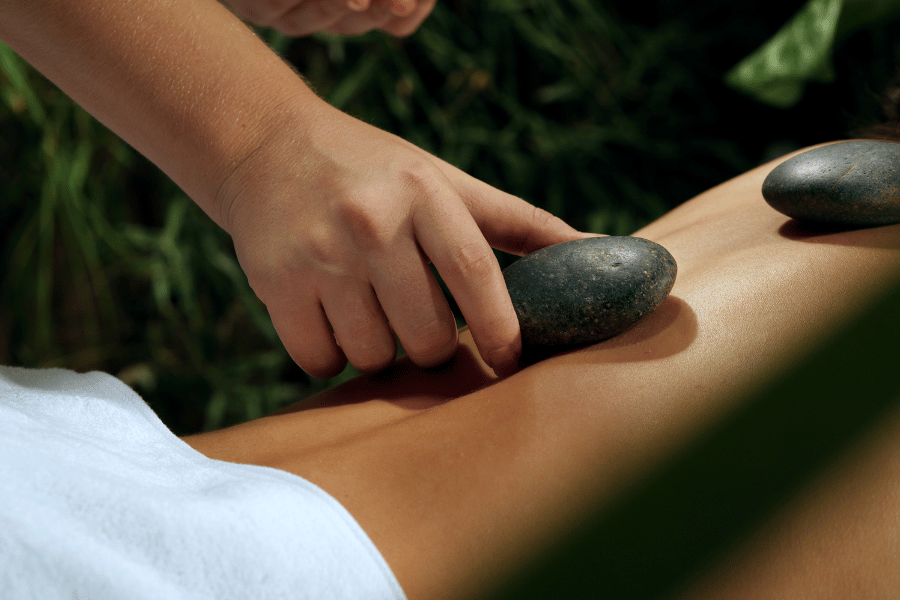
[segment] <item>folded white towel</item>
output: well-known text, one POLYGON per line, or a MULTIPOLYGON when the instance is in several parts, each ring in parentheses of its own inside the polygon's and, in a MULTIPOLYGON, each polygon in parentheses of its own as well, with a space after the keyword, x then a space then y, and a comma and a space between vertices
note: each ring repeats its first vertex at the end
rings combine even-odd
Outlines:
POLYGON ((0 366, 0 599, 80 600, 213 598, 218 599, 400 599, 404 594, 381 555, 349 513, 324 491, 303 479, 275 469, 210 460, 175 437, 131 388, 109 375, 95 372, 83 374, 58 369, 34 370, 0 366))

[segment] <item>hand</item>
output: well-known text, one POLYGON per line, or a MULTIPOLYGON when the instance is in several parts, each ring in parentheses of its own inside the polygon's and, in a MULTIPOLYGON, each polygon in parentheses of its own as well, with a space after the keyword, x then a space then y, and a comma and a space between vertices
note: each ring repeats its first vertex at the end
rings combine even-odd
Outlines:
POLYGON ((263 26, 270 26, 287 35, 302 36, 317 32, 333 33, 343 35, 355 35, 377 29, 398 37, 408 36, 415 31, 433 9, 436 0, 226 0, 237 16, 263 26))
POLYGON ((276 330, 294 361, 311 375, 324 378, 340 373, 348 360, 361 371, 378 371, 394 361, 396 334, 410 358, 420 366, 436 366, 453 357, 458 335, 452 313, 428 265, 432 262, 457 301, 482 357, 496 372, 505 374, 515 368, 522 347, 517 318, 491 247, 521 255, 550 244, 585 237, 550 214, 474 178, 401 139, 348 116, 324 103, 302 116, 316 127, 281 127, 264 147, 259 148, 233 172, 220 192, 218 221, 232 235, 238 258, 255 292, 266 304, 276 330))

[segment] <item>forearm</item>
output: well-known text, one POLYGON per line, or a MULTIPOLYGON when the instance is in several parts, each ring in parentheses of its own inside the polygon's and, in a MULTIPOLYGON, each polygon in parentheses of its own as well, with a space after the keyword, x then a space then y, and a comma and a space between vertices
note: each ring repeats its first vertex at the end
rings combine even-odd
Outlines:
POLYGON ((216 195, 230 173, 271 135, 288 116, 295 124, 299 114, 311 114, 324 105, 292 70, 243 24, 215 0, 52 0, 32 1, 0 0, 0 38, 60 87, 67 94, 161 168, 221 226, 216 195))

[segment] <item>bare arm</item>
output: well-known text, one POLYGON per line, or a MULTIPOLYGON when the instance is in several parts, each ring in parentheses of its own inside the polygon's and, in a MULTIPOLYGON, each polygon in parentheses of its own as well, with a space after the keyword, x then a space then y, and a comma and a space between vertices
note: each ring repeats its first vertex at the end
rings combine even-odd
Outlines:
POLYGON ((186 440, 211 457, 278 467, 298 474, 324 487, 350 510, 382 551, 410 598, 451 598, 472 596, 526 563, 596 507, 606 505, 626 485, 746 398, 746 392, 762 384, 900 276, 900 226, 814 236, 796 234, 785 217, 768 208, 759 193, 763 178, 775 164, 768 164, 707 192, 636 234, 663 244, 679 262, 679 276, 671 296, 656 313, 622 336, 583 350, 549 359, 504 380, 495 380, 470 351, 465 334, 457 362, 434 374, 405 365, 380 377, 359 379, 293 411, 186 440))
POLYGON ((319 378, 335 375, 349 362, 363 371, 378 371, 396 358, 395 333, 417 365, 434 366, 451 358, 458 342, 454 318, 428 265, 436 266, 469 322, 480 353, 493 368, 504 371, 516 362, 521 346, 518 323, 491 247, 518 254, 582 236, 557 218, 477 180, 407 142, 338 111, 314 95, 299 77, 216 0, 49 0, 41 2, 0 0, 0 36, 82 105, 158 165, 232 236, 239 260, 255 292, 265 302, 282 342, 298 365, 319 378))
POLYGON ((298 112, 311 122, 324 104, 265 44, 218 2, 206 0, 139 0, 112 2, 101 0, 0 0, 0 37, 68 94, 162 169, 221 226, 216 196, 227 175, 281 126, 289 112, 294 119, 298 112))

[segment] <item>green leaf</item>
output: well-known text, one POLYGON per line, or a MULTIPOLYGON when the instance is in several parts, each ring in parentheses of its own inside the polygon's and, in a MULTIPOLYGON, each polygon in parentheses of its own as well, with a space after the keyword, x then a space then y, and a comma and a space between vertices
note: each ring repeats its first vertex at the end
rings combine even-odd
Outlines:
MULTIPOLYGON (((0 41, 0 71, 6 76, 15 92, 24 100, 31 119, 37 126, 43 126, 46 121, 46 114, 40 101, 28 83, 27 68, 23 62, 10 47, 0 41)), ((16 107, 10 104, 10 108, 15 111, 16 107)))
POLYGON ((782 108, 788 108, 800 101, 805 84, 810 81, 831 83, 835 77, 831 56, 836 42, 866 25, 900 15, 900 0, 810 0, 795 16, 764 45, 740 62, 725 75, 725 81, 728 85, 761 101, 782 108))

